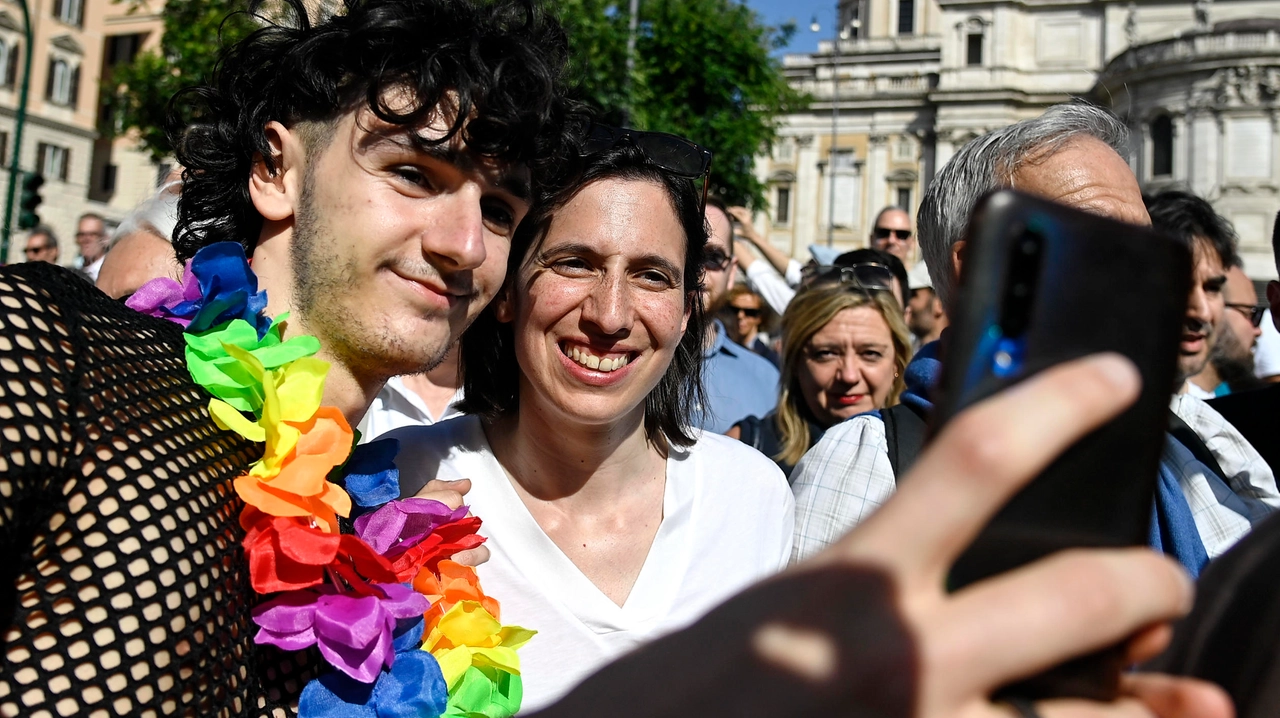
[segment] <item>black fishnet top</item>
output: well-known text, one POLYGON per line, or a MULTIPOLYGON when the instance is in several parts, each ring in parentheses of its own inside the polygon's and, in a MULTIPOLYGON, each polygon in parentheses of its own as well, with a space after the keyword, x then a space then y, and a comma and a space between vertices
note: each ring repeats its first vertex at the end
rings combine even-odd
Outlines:
POLYGON ((3 660, 0 664, 0 716, 285 716, 319 663, 314 653, 289 654, 253 644, 250 611, 256 597, 250 586, 238 517, 243 505, 230 484, 261 452, 261 447, 216 427, 205 411, 209 396, 191 381, 184 363, 181 327, 137 313, 112 300, 73 273, 41 262, 0 268, 0 561, 0 618, 3 622, 3 660))

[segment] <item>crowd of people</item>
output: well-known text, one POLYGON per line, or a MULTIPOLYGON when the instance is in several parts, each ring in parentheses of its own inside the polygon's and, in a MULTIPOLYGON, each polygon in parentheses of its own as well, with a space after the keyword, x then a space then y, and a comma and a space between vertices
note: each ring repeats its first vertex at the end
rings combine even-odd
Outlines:
MULTIPOLYGON (((216 380, 230 387, 271 369, 282 338, 313 337, 329 377, 305 390, 268 385, 263 396, 313 397, 366 448, 399 446, 381 501, 427 500, 480 517, 483 546, 459 543, 456 555, 501 602, 502 621, 539 631, 522 648, 514 707, 546 716, 787 715, 983 716, 1156 715, 1166 718, 1272 715, 1277 595, 1263 583, 1240 616, 1192 603, 1197 579, 1209 601, 1239 600, 1226 586, 1274 551, 1280 493, 1274 471, 1280 371, 1280 282, 1268 287, 1271 315, 1244 270, 1234 229, 1205 199, 1177 190, 1144 197, 1128 164, 1126 126, 1104 109, 1073 102, 973 139, 936 173, 918 207, 886 207, 875 216, 865 247, 840 253, 818 246, 805 263, 776 248, 745 207, 724 205, 712 192, 713 152, 686 138, 598 124, 564 85, 565 30, 526 0, 355 0, 344 15, 310 21, 299 0, 293 25, 266 25, 227 51, 210 83, 179 98, 199 106, 198 123, 174 130, 182 171, 111 231, 97 214, 79 218, 75 267, 58 269, 58 240, 46 226, 28 234, 24 263, 0 269, 0 547, 9 558, 0 581, 5 634, 0 676, 0 715, 395 715, 404 680, 388 659, 365 692, 337 690, 327 677, 333 651, 255 640, 260 576, 287 570, 245 555, 263 534, 242 513, 248 496, 278 498, 302 481, 249 490, 242 478, 265 479, 256 444, 195 380, 205 318, 191 260, 210 248, 240 247, 251 269, 232 286, 266 350, 216 380), (1008 187, 1181 238, 1194 262, 1148 547, 1067 551, 951 593, 944 590, 950 564, 1012 495, 1074 441, 1124 410, 1139 392, 1134 366, 1116 356, 1091 356, 1044 372, 968 410, 924 445, 975 205, 987 192, 1008 187), (1130 665, 1109 702, 1058 695, 1031 701, 999 689, 1061 662, 1120 643, 1130 665), (128 307, 153 306, 158 279, 181 289, 169 308, 191 305, 188 330, 128 307), (1244 624, 1256 633, 1224 657, 1205 647, 1244 624)), ((345 538, 384 514, 355 490, 373 473, 354 458, 328 475, 358 497, 331 529, 345 538)), ((355 559, 317 578, 331 592, 381 595, 355 559)), ((505 633, 467 659, 482 670, 507 665, 505 633)), ((289 516, 311 529, 328 526, 331 509, 310 502, 289 516)), ((384 641, 404 642, 409 629, 391 619, 384 641)), ((321 451, 300 441, 288 454, 321 451)))

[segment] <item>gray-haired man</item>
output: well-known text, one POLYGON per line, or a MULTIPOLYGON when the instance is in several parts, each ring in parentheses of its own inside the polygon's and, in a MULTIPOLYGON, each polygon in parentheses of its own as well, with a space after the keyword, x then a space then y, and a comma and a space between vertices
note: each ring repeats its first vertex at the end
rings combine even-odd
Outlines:
MULTIPOLYGON (((918 214, 919 242, 937 294, 949 313, 955 308, 957 281, 962 263, 965 230, 974 206, 985 193, 998 188, 1011 187, 1080 209, 1134 224, 1150 225, 1139 186, 1125 159, 1128 131, 1109 111, 1082 103, 1053 106, 1041 116, 999 129, 969 142, 937 174, 926 193, 918 214)), ((873 512, 895 489, 895 475, 889 460, 885 423, 871 415, 853 418, 835 427, 800 461, 791 478, 797 499, 795 558, 813 555, 873 512)), ((1269 471, 1227 470, 1222 478, 1203 464, 1181 443, 1169 441, 1163 461, 1179 482, 1203 545, 1187 549, 1196 559, 1183 562, 1194 575, 1207 559, 1219 555, 1250 530, 1252 524, 1280 503, 1274 479, 1269 471), (1232 486, 1221 504, 1213 489, 1223 479, 1232 486)), ((932 408, 929 392, 940 371, 936 342, 922 347, 905 373, 907 385, 902 402, 919 416, 932 408)))

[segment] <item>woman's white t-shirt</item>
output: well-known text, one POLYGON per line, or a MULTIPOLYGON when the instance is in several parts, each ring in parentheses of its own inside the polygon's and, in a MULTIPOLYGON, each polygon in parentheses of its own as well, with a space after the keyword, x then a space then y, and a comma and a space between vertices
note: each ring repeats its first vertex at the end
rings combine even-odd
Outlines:
POLYGON ((772 461, 743 443, 720 435, 702 434, 694 446, 668 458, 662 521, 644 564, 624 605, 619 607, 599 590, 538 526, 495 457, 477 417, 466 416, 432 426, 402 428, 387 435, 402 442, 397 462, 403 493, 410 495, 429 479, 471 479, 472 487, 465 499, 480 520, 491 558, 477 569, 485 592, 501 603, 501 622, 540 631, 520 652, 526 712, 555 701, 589 674, 636 646, 689 624, 744 587, 785 567, 791 553, 795 501, 784 476, 772 461))

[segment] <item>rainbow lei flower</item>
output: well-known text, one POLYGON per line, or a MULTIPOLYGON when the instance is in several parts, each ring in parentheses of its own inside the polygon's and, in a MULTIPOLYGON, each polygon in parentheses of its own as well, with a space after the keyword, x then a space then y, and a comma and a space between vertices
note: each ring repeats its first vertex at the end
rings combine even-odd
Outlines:
POLYGON ((264 455, 233 483, 246 505, 240 516, 252 584, 257 593, 277 595, 254 608, 255 642, 295 651, 315 645, 335 670, 306 685, 299 702, 300 716, 324 716, 505 718, 518 712, 522 695, 518 650, 535 632, 499 624, 499 603, 482 592, 474 569, 449 560, 455 553, 481 545, 480 520, 430 499, 398 499, 397 441, 383 440, 353 447, 355 435, 338 409, 320 405, 329 364, 312 356, 321 348, 314 336, 282 337, 287 314, 272 320, 263 314, 267 303, 239 243, 223 242, 202 248, 186 266, 182 283, 164 277, 145 284, 126 304, 137 311, 179 323, 185 328, 186 361, 193 380, 214 395, 208 409, 217 426, 264 445, 264 455), (338 519, 354 516, 354 534, 341 534, 338 519), (327 480, 335 474, 342 477, 343 486, 327 480))

